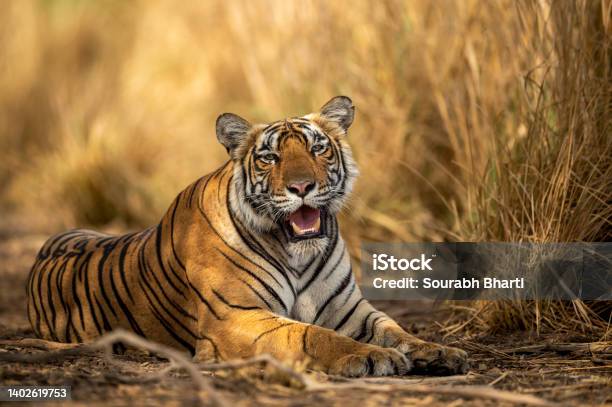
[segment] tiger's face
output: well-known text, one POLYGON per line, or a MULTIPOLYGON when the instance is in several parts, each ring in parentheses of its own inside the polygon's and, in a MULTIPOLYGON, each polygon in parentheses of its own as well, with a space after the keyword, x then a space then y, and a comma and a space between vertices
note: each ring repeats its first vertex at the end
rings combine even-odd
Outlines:
POLYGON ((286 235, 291 251, 303 254, 314 253, 325 248, 328 238, 325 228, 329 217, 333 216, 344 206, 358 172, 346 140, 347 130, 353 120, 354 109, 349 98, 336 97, 326 104, 320 112, 263 125, 252 125, 232 113, 221 115, 217 121, 217 134, 220 141, 228 150, 234 162, 233 191, 230 191, 230 204, 253 229, 263 232, 278 228, 286 235))

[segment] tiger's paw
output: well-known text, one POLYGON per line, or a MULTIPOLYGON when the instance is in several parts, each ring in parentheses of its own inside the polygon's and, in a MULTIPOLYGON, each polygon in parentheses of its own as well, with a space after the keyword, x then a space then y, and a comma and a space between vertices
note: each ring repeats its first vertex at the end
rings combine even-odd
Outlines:
POLYGON ((414 366, 411 373, 416 374, 439 375, 445 375, 462 374, 466 373, 469 367, 467 353, 460 349, 429 342, 424 342, 404 341, 397 345, 396 349, 405 354, 410 360, 414 366))
POLYGON ((404 375, 410 371, 412 365, 408 359, 400 352, 395 349, 375 347, 364 352, 360 352, 355 354, 349 354, 342 357, 335 361, 329 371, 330 374, 339 375, 350 377, 361 377, 369 375, 374 376, 404 375))

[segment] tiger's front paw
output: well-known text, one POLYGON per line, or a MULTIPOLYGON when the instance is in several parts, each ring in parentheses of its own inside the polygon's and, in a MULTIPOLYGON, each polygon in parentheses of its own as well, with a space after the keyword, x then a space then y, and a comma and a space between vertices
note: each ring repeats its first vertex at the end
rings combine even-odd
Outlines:
POLYGON ((400 352, 395 349, 389 348, 381 348, 372 346, 368 346, 364 351, 346 355, 341 357, 333 363, 329 371, 330 374, 340 375, 350 377, 360 377, 368 375, 376 376, 403 375, 409 372, 412 366, 409 360, 400 352))
POLYGON ((469 366, 467 353, 460 349, 429 342, 415 342, 409 339, 401 342, 395 347, 408 357, 414 366, 411 373, 418 374, 443 375, 462 374, 466 373, 469 366))

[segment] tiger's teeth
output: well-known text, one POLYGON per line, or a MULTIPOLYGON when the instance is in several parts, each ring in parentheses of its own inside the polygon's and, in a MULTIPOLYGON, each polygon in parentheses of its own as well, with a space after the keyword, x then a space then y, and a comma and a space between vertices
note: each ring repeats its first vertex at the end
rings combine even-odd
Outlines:
POLYGON ((290 223, 290 224, 292 228, 294 233, 297 234, 301 234, 301 230, 295 223, 291 222, 290 223))
POLYGON ((318 232, 320 228, 320 218, 318 218, 312 228, 301 229, 299 226, 292 222, 290 222, 290 224, 293 230, 296 235, 301 235, 318 232))
POLYGON ((320 216, 316 221, 314 227, 312 228, 316 230, 314 231, 317 232, 320 230, 320 222, 321 224, 320 216))

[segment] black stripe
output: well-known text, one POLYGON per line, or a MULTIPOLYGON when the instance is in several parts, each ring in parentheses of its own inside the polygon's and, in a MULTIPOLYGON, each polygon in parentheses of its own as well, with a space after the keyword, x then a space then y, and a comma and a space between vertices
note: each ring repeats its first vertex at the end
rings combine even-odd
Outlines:
MULTIPOLYGON (((135 318, 123 300, 118 289, 112 274, 113 269, 111 265, 110 276, 111 287, 115 297, 124 315, 128 321, 134 332, 141 336, 145 336, 143 332, 139 326, 135 318)), ((121 274, 121 269, 119 271, 121 274)), ((126 247, 127 245, 123 246, 126 247)))
POLYGON ((69 231, 59 235, 52 241, 49 247, 49 253, 54 256, 63 254, 61 248, 64 243, 66 243, 76 236, 82 232, 79 230, 75 230, 73 231, 69 231))
POLYGON ((84 289, 86 294, 88 306, 95 325, 99 335, 102 335, 103 331, 98 320, 94 309, 89 286, 89 262, 94 252, 89 252, 85 260, 86 265, 84 269, 85 270, 84 275, 85 275, 84 280, 84 289))
POLYGON ((186 332, 193 337, 197 339, 197 335, 194 333, 179 320, 173 313, 168 310, 159 298, 156 293, 145 278, 140 277, 138 281, 150 305, 159 315, 158 319, 162 319, 165 320, 153 302, 147 291, 149 291, 156 302, 167 315, 186 332))
MULTIPOLYGON (((81 322, 81 326, 83 331, 85 330, 84 312, 80 298, 80 296, 77 291, 77 285, 76 280, 77 274, 82 275, 82 269, 87 265, 87 261, 82 261, 81 265, 77 267, 76 261, 73 268, 73 272, 72 287, 73 298, 77 304, 80 318, 81 322)), ((85 258, 80 258, 76 260, 82 260, 85 258)))
POLYGON ((367 314, 367 315, 363 321, 362 327, 360 333, 357 337, 353 338, 358 341, 359 341, 364 338, 367 332, 367 322, 370 316, 378 312, 379 311, 374 310, 367 314))
POLYGON ((70 339, 70 334, 69 330, 71 323, 71 310, 70 308, 64 299, 62 287, 63 287, 63 276, 67 269, 68 263, 71 259, 67 259, 63 264, 58 271, 56 278, 56 287, 58 294, 58 298, 61 305, 67 318, 66 321, 64 333, 64 340, 68 342, 72 342, 70 339))
MULTIPOLYGON (((53 299, 51 281, 54 272, 59 268, 58 265, 61 267, 62 262, 57 260, 51 269, 47 271, 47 298, 51 313, 52 319, 52 325, 49 325, 49 329, 52 337, 55 341, 60 341, 56 335, 56 324, 57 314, 54 303, 53 299)), ((58 260, 62 260, 60 257, 58 260)))
POLYGON ((338 259, 335 263, 330 269, 326 275, 323 280, 326 281, 330 278, 340 263, 344 258, 347 253, 344 247, 344 243, 342 243, 341 253, 338 259))
POLYGON ((293 322, 285 322, 287 323, 282 323, 282 324, 276 327, 265 331, 256 337, 252 344, 254 344, 259 341, 262 337, 270 333, 287 326, 294 325, 297 323, 293 322))
POLYGON ((361 298, 349 311, 334 329, 336 331, 340 329, 350 318, 354 313, 357 308, 361 303, 365 299, 361 298))
MULTIPOLYGON (((156 227, 157 229, 155 243, 155 251, 157 260, 160 268, 165 277, 168 282, 183 298, 187 299, 183 291, 178 288, 173 282, 166 270, 163 264, 161 256, 161 243, 162 223, 156 227)), ((183 280, 172 268, 171 270, 172 272, 181 284, 187 289, 187 284, 183 280)))
POLYGON ((170 243, 173 255, 176 261, 183 270, 186 270, 184 263, 179 257, 176 250, 175 246, 174 233, 175 221, 176 211, 179 203, 178 198, 174 207, 172 213, 170 220, 170 243))
MULTIPOLYGON (((294 287, 287 275, 285 270, 281 264, 263 248, 257 240, 256 237, 246 230, 247 229, 243 230, 248 234, 248 238, 243 235, 242 231, 236 224, 234 217, 230 215, 230 218, 243 242, 253 251, 269 263, 284 277, 286 284, 291 290, 294 298, 297 294, 294 287), (254 244, 258 247, 256 249, 253 244, 254 244)), ((279 285, 283 286, 277 279, 273 277, 271 273, 267 272, 279 285)))
POLYGON ((249 270, 242 266, 237 263, 216 247, 216 250, 220 253, 235 266, 244 271, 259 282, 266 290, 269 294, 273 296, 286 312, 289 310, 287 306, 275 290, 263 280, 255 274, 249 270))
POLYGON ((275 319, 282 318, 279 316, 275 315, 271 315, 257 320, 257 322, 261 322, 262 321, 275 319))
POLYGON ((114 309, 113 304, 111 304, 110 300, 107 294, 104 282, 104 277, 105 271, 104 266, 109 256, 113 251, 117 243, 117 239, 113 243, 108 245, 103 248, 103 252, 101 256, 97 266, 98 276, 98 282, 103 299, 108 308, 116 319, 117 315, 114 309))
POLYGON ((210 311, 215 317, 216 319, 220 320, 222 319, 216 312, 212 307, 211 305, 206 299, 190 281, 189 284, 191 288, 196 294, 199 298, 207 307, 210 311))
POLYGON ((200 182, 204 177, 202 177, 199 179, 191 185, 191 188, 189 192, 189 197, 188 195, 186 206, 187 208, 191 208, 193 197, 196 190, 200 182))
POLYGON ((65 241, 69 240, 73 237, 77 235, 82 232, 79 230, 74 230, 70 231, 55 236, 47 240, 41 249, 38 256, 39 259, 45 259, 49 257, 55 251, 54 247, 61 245, 65 241))
POLYGON ((103 308, 101 304, 94 293, 93 298, 94 298, 97 305, 98 305, 103 322, 103 324, 105 332, 109 332, 113 329, 112 328, 107 318, 103 308))
POLYGON ((376 324, 382 319, 384 319, 384 315, 382 315, 374 319, 371 325, 371 329, 369 337, 365 340, 364 341, 364 342, 369 343, 373 338, 374 337, 376 324))
MULTIPOLYGON (((147 292, 146 288, 142 284, 142 279, 139 279, 138 282, 148 301, 148 303, 153 315, 161 324, 168 334, 184 347, 188 349, 191 354, 195 354, 195 349, 190 343, 175 332, 175 328, 171 326, 159 312, 153 303, 147 292)), ((189 330, 188 332, 193 335, 189 330)), ((196 339, 199 338, 195 335, 196 339)))
POLYGON ((119 256, 119 264, 118 262, 119 269, 119 273, 121 281, 125 290, 126 291, 131 302, 134 304, 134 300, 128 284, 127 283, 126 278, 125 263, 127 251, 133 240, 131 237, 122 247, 119 256))
MULTIPOLYGON (((346 296, 344 301, 341 305, 340 307, 343 307, 348 301, 351 297, 356 288, 356 284, 354 280, 352 278, 351 282, 352 280, 351 288, 346 296)), ((352 274, 352 268, 353 267, 349 268, 349 273, 352 274)))
POLYGON ((241 309, 244 310, 261 310, 261 308, 256 306, 244 306, 236 304, 233 304, 229 302, 218 292, 214 289, 212 289, 212 291, 219 299, 223 303, 231 308, 241 309))
POLYGON ((271 305, 252 285, 245 281, 239 278, 239 282, 240 281, 246 285, 251 291, 265 303, 269 309, 272 309, 271 305))
MULTIPOLYGON (((47 312, 48 307, 43 304, 45 297, 43 294, 43 279, 45 275, 45 272, 49 273, 49 266, 54 268, 56 261, 57 263, 57 258, 48 257, 48 258, 40 267, 38 273, 37 286, 39 307, 38 311, 42 314, 45 323, 47 327, 50 327, 50 324, 47 312)), ((42 332, 41 328, 42 318, 38 321, 39 323, 38 328, 39 332, 42 332)))
POLYGON ((153 311, 155 317, 159 320, 166 331, 179 343, 185 348, 186 348, 191 355, 195 355, 195 349, 193 345, 175 332, 175 328, 173 326, 169 325, 167 321, 162 318, 157 311, 153 311))
POLYGON ((109 236, 108 237, 98 238, 94 238, 96 239, 95 242, 94 247, 98 248, 102 247, 105 243, 110 241, 113 239, 115 239, 115 237, 109 236))
MULTIPOLYGON (((147 260, 144 255, 144 250, 140 250, 139 255, 140 264, 144 267, 145 274, 150 275, 155 282, 161 293, 168 303, 173 306, 176 311, 180 314, 197 322, 197 318, 191 315, 175 302, 172 298, 168 296, 167 292, 154 271, 149 265, 147 260)), ((148 283, 147 279, 147 286, 151 287, 148 283)), ((152 287, 151 289, 153 292, 154 290, 152 287)), ((156 294, 155 296, 157 299, 158 297, 156 294)))
POLYGON ((345 276, 338 286, 327 299, 319 309, 314 318, 313 323, 317 323, 318 319, 322 314, 323 312, 333 299, 337 298, 338 295, 347 287, 351 280, 351 273, 349 269, 349 273, 345 276))

